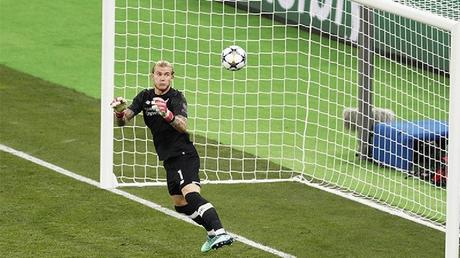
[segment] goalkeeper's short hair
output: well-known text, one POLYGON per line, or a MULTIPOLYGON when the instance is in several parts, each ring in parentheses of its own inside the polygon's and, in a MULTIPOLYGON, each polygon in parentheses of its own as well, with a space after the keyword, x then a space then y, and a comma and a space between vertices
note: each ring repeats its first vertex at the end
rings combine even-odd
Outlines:
POLYGON ((165 60, 160 60, 156 62, 153 66, 151 70, 151 73, 154 73, 156 67, 170 67, 172 72, 172 75, 174 75, 174 69, 173 65, 169 62, 165 60))
MULTIPOLYGON (((345 108, 343 111, 344 128, 351 131, 356 131, 356 129, 358 125, 358 115, 359 113, 357 108, 345 108)), ((373 108, 373 119, 377 122, 391 122, 395 120, 395 113, 392 111, 388 109, 378 108, 373 108)))

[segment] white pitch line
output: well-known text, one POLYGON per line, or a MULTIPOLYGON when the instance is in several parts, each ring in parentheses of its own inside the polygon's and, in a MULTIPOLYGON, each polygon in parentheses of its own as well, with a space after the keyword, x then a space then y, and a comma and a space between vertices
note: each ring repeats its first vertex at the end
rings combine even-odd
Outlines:
MULTIPOLYGON (((32 162, 41 166, 49 169, 77 180, 95 186, 99 188, 99 182, 80 175, 55 165, 47 162, 23 152, 4 145, 0 143, 0 150, 32 162)), ((190 219, 178 213, 153 202, 144 199, 124 191, 117 189, 103 189, 124 197, 139 203, 156 210, 165 214, 184 221, 194 225, 199 226, 190 219)), ((250 246, 272 254, 276 255, 280 257, 296 257, 292 255, 261 244, 234 233, 227 232, 232 236, 238 241, 250 246)))

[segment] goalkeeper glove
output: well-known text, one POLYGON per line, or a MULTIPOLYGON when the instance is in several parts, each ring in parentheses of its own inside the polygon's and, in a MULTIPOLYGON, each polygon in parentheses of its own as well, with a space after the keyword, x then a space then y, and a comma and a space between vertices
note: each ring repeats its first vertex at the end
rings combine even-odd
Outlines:
POLYGON ((175 116, 174 115, 167 107, 167 101, 166 101, 159 97, 155 97, 157 98, 153 98, 154 105, 153 103, 152 108, 153 109, 160 113, 160 115, 164 118, 166 122, 170 123, 174 120, 175 116))
POLYGON ((115 114, 117 118, 122 118, 124 115, 124 111, 126 108, 127 101, 122 97, 117 97, 111 102, 111 106, 114 110, 115 114))

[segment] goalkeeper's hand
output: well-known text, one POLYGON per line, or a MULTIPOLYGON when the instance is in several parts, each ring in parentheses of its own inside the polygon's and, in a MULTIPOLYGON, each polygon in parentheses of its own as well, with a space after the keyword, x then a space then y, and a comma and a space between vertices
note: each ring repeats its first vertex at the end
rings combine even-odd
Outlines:
POLYGON ((167 107, 167 101, 166 101, 159 97, 155 97, 154 99, 153 97, 153 102, 152 109, 153 109, 159 112, 161 116, 165 119, 166 122, 170 123, 174 120, 175 116, 174 115, 167 107))
POLYGON ((124 115, 124 111, 126 108, 127 101, 122 97, 117 97, 111 102, 111 106, 114 110, 115 114, 117 118, 122 118, 124 115))

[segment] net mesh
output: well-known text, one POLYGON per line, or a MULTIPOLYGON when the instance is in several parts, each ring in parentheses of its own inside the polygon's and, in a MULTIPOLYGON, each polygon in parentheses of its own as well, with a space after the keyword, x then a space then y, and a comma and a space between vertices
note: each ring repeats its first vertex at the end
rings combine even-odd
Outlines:
MULTIPOLYGON (((273 179, 291 179, 296 176, 358 195, 396 208, 439 224, 445 221, 445 189, 441 180, 437 184, 433 179, 445 163, 447 136, 445 130, 448 112, 450 33, 384 12, 374 11, 372 34, 365 47, 359 33, 365 25, 359 5, 346 1, 313 1, 300 12, 299 7, 286 1, 258 1, 231 3, 216 1, 196 1, 164 0, 138 1, 116 1, 115 68, 115 95, 131 99, 141 90, 152 87, 149 77, 151 66, 159 59, 171 61, 175 69, 173 87, 183 92, 189 104, 188 130, 200 154, 202 179, 210 181, 247 181, 273 179), (223 69, 220 62, 221 50, 231 45, 238 45, 247 51, 247 66, 234 73, 223 69), (362 121, 368 121, 380 133, 370 133, 368 159, 358 158, 360 141, 356 131, 367 132, 362 121), (363 81, 370 83, 372 98, 362 103, 363 81), (360 112, 367 107, 374 110, 374 116, 361 117, 360 112), (347 121, 354 127, 356 132, 343 126, 347 121), (344 111, 352 116, 344 120, 344 111)), ((121 183, 165 182, 165 173, 155 153, 150 134, 140 114, 129 126, 115 128, 114 171, 121 183)), ((458 8, 447 1, 403 1, 398 1, 458 20, 458 8)))
POLYGON ((459 21, 460 19, 460 2, 455 0, 400 0, 396 0, 396 2, 422 10, 428 11, 437 15, 454 20, 459 21))

